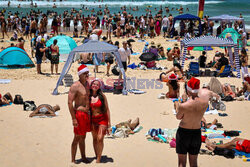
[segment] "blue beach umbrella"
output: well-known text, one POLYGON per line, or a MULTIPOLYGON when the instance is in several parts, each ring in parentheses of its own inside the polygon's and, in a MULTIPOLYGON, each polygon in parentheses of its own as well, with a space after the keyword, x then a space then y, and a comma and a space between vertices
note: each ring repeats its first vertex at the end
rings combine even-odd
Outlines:
POLYGON ((69 54, 76 46, 77 48, 77 44, 76 43, 71 37, 63 35, 60 35, 56 36, 47 41, 46 46, 48 47, 53 44, 53 42, 56 38, 58 42, 57 43, 57 44, 59 48, 59 53, 62 54, 69 54))

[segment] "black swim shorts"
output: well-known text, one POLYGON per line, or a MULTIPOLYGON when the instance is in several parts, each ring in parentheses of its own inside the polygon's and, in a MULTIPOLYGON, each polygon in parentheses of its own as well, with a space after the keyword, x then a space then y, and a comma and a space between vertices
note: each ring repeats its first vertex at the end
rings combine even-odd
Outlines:
POLYGON ((199 129, 186 129, 179 127, 176 134, 176 153, 181 154, 186 154, 188 153, 192 155, 196 155, 199 153, 201 145, 201 130, 199 129))
POLYGON ((7 94, 6 94, 2 97, 4 97, 8 100, 11 100, 10 96, 7 94))

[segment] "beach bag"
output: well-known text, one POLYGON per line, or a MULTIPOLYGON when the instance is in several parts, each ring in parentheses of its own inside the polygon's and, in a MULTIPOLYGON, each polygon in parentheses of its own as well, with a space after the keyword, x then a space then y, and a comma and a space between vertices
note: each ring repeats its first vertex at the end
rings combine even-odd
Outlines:
POLYGON ((234 100, 232 96, 228 95, 229 96, 226 96, 221 100, 226 101, 233 101, 234 100))
POLYGON ((23 104, 23 99, 21 95, 15 95, 14 102, 14 104, 23 104))
POLYGON ((34 111, 36 108, 35 102, 33 101, 25 101, 23 104, 23 110, 26 111, 34 111))
POLYGON ((221 101, 218 102, 214 101, 212 102, 211 103, 211 104, 213 108, 214 109, 224 111, 226 110, 226 105, 221 101))
POLYGON ((120 74, 120 70, 118 66, 116 65, 114 66, 113 66, 111 71, 114 75, 118 76, 120 74))
POLYGON ((156 66, 156 65, 155 61, 149 61, 151 62, 146 62, 146 67, 148 68, 152 68, 156 66))

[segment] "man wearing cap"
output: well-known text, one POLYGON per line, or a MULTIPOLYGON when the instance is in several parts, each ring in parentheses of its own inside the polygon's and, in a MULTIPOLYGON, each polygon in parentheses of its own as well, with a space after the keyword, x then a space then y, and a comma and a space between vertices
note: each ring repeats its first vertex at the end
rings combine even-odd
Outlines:
POLYGON ((78 71, 79 81, 76 81, 70 88, 68 96, 68 106, 72 119, 72 123, 74 127, 74 138, 71 147, 72 163, 75 163, 75 158, 77 149, 77 145, 79 144, 82 160, 82 161, 86 163, 90 162, 86 159, 85 150, 85 143, 86 133, 91 131, 89 130, 91 130, 89 106, 89 85, 87 81, 89 76, 89 70, 86 65, 81 65, 78 69, 78 71))
POLYGON ((178 155, 178 166, 186 166, 187 152, 189 155, 189 162, 190 166, 197 166, 197 161, 198 155, 201 145, 201 121, 206 110, 208 105, 209 100, 215 94, 207 89, 200 89, 200 80, 193 77, 188 82, 186 87, 189 98, 186 102, 181 104, 177 101, 175 101, 177 115, 176 113, 176 119, 180 120, 179 127, 176 134, 176 151, 178 155))
POLYGON ((35 55, 37 63, 37 72, 38 74, 42 74, 41 69, 42 58, 44 54, 44 53, 47 49, 47 47, 45 47, 45 39, 43 38, 42 37, 41 42, 38 42, 36 48, 36 55, 35 55))

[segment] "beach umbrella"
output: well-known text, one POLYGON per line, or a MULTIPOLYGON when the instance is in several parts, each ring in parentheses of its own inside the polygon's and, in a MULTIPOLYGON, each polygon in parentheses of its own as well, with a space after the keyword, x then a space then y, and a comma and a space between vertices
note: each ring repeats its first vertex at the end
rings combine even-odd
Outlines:
POLYGON ((135 40, 134 39, 131 39, 127 40, 127 42, 135 42, 135 40))
POLYGON ((65 61, 66 61, 67 58, 69 53, 76 47, 77 47, 77 45, 75 41, 70 37, 65 35, 60 35, 53 37, 46 42, 46 47, 48 47, 52 45, 55 39, 57 39, 57 44, 59 48, 60 58, 60 60, 65 61))
POLYGON ((157 59, 156 55, 150 52, 145 52, 147 53, 144 53, 138 58, 142 61, 148 61, 146 62, 152 61, 157 59))
POLYGON ((237 40, 238 40, 240 35, 235 29, 231 28, 226 28, 220 35, 219 37, 226 38, 234 41, 235 44, 237 44, 237 40))
POLYGON ((57 44, 59 48, 59 53, 62 54, 69 54, 76 46, 77 48, 77 45, 75 41, 71 37, 64 35, 59 35, 54 37, 53 37, 46 42, 46 46, 48 47, 53 44, 54 40, 57 39, 57 44))

